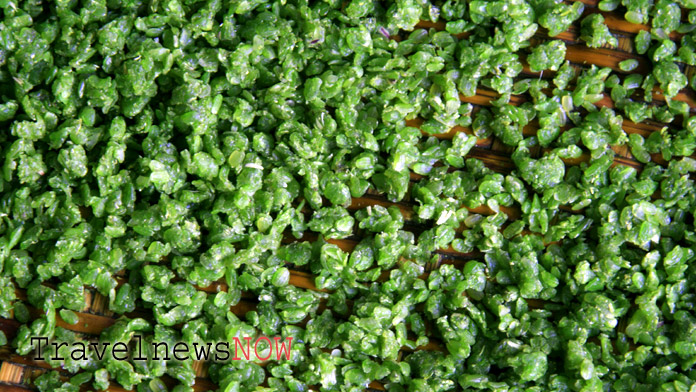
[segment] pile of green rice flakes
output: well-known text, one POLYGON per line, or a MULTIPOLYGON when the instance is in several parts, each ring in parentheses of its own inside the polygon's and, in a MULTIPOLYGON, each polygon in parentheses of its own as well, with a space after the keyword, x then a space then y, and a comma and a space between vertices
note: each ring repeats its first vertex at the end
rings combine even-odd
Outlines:
MULTIPOLYGON (((100 341, 132 343, 137 335, 147 342, 233 342, 235 337, 293 337, 291 359, 208 361, 208 378, 223 391, 364 391, 368 386, 393 391, 696 391, 696 236, 694 232, 696 121, 688 102, 694 99, 696 43, 696 0, 603 0, 594 5, 552 0, 399 0, 393 1, 341 0, 0 0, 0 316, 18 321, 17 333, 0 336, 19 355, 34 357, 37 336, 68 343, 98 339, 81 333, 88 291, 103 294, 118 321, 98 336, 100 341), (599 49, 623 56, 613 69, 568 63, 566 52, 584 50, 590 63, 599 49), (639 34, 618 33, 606 25, 617 17, 639 34), (482 91, 495 98, 483 105, 465 103, 482 91), (627 40, 634 53, 614 51, 620 39, 627 40), (488 151, 492 138, 510 154, 488 151), (629 151, 631 159, 616 159, 615 151, 629 151)), ((73 392, 119 385, 142 392, 192 391, 196 378, 192 360, 147 359, 71 358, 68 346, 43 352, 54 369, 33 381, 40 391, 73 392)))

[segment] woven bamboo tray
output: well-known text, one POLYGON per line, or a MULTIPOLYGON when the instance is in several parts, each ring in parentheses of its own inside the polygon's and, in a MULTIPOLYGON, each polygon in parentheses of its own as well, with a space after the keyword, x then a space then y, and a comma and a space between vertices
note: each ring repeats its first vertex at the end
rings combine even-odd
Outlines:
MULTIPOLYGON (((598 0, 580 0, 585 4, 584 17, 594 13, 601 13, 612 34, 618 39, 618 47, 612 48, 589 49, 579 38, 579 22, 555 38, 563 40, 567 46, 566 59, 579 70, 590 66, 609 67, 622 74, 617 65, 627 59, 636 59, 639 63, 638 69, 632 72, 644 72, 650 69, 650 60, 644 56, 637 55, 634 50, 634 37, 640 30, 649 30, 649 26, 627 23, 620 12, 600 12, 597 7, 598 0)), ((18 356, 9 345, 0 347, 0 391, 13 392, 35 391, 32 381, 45 371, 56 370, 66 379, 71 375, 60 369, 53 369, 45 362, 32 360, 30 356, 18 356)), ((108 299, 93 290, 87 290, 84 309, 78 313, 79 323, 70 326, 57 316, 57 325, 77 333, 87 340, 96 338, 104 329, 114 324, 117 318, 108 309, 108 299)), ((492 137, 478 140, 468 157, 477 158, 494 171, 505 174, 515 169, 509 156, 512 149, 492 137)), ((408 198, 404 202, 390 203, 383 195, 371 193, 363 197, 353 199, 349 209, 355 210, 374 205, 388 206, 396 205, 404 215, 406 229, 416 232, 422 231, 423 227, 413 219, 413 210, 408 198)), ((437 250, 439 261, 428 266, 422 278, 426 278, 430 271, 442 264, 453 264, 460 267, 469 260, 483 258, 481 252, 461 253, 450 248, 437 250)), ((646 137, 652 132, 661 130, 666 124, 651 122, 637 124, 625 119, 622 127, 628 134, 637 133, 646 137)), ((474 97, 459 96, 461 100, 474 105, 474 111, 486 106, 499 97, 496 92, 480 88, 474 97)), ((197 377, 194 390, 200 392, 219 388, 208 379, 206 363, 197 362, 194 366, 197 377)), ((314 284, 314 276, 306 271, 291 270, 290 284, 306 289, 320 291, 314 284)), ((641 164, 632 157, 627 146, 614 147, 616 154, 613 165, 625 165, 641 170, 641 164)), ((241 302, 230 310, 242 317, 249 311, 255 309, 258 301, 249 293, 244 293, 241 302)), ((7 335, 9 342, 14 338, 20 324, 12 319, 0 318, 0 329, 7 335)), ((675 99, 689 103, 692 112, 696 111, 696 95, 688 86, 675 99)), ((350 252, 359 241, 359 235, 343 240, 327 240, 350 252)), ((553 78, 554 72, 533 73, 526 64, 520 77, 553 78)), ((416 349, 446 351, 442 343, 431 337, 430 343, 416 349)), ((456 127, 446 133, 434 136, 443 139, 450 139, 458 132, 472 133, 471 129, 456 127)), ((199 289, 211 293, 226 289, 226 284, 220 281, 199 289)), ((444 24, 422 21, 417 28, 444 30, 444 24)), ((520 217, 520 209, 501 207, 511 221, 520 217)), ((545 31, 541 28, 533 38, 534 44, 549 39, 545 31)), ((528 300, 530 308, 542 308, 553 304, 538 300, 528 300)), ((657 88, 653 94, 653 104, 664 104, 664 97, 657 88)), ((493 213, 487 206, 469 210, 475 214, 489 215, 493 213)), ((538 124, 533 122, 523 129, 526 136, 535 134, 538 124)), ((529 98, 525 95, 516 95, 511 98, 511 104, 521 104, 529 98)), ((595 104, 612 108, 613 103, 608 95, 595 104)), ((576 165, 589 159, 589 155, 577 159, 565 161, 567 165, 576 165)), ((693 67, 682 65, 682 70, 690 80, 694 73, 693 67)), ((383 384, 372 382, 367 390, 384 390, 383 384)), ((123 388, 113 382, 108 390, 114 392, 124 392, 123 388)), ((651 157, 658 164, 666 163, 658 153, 651 157)), ((410 126, 419 126, 423 120, 417 119, 406 122, 410 126)), ((312 241, 317 238, 309 233, 299 241, 312 241)), ((177 383, 166 375, 162 381, 172 386, 177 383)), ((18 289, 16 293, 19 299, 26 299, 26 292, 18 289)), ((142 316, 147 317, 147 313, 136 311, 128 315, 134 317, 142 316)), ((671 33, 670 38, 676 41, 681 40, 681 33, 671 33)), ((36 318, 41 314, 40 310, 30 308, 31 315, 36 318)), ((420 179, 419 175, 411 173, 411 184, 420 179)), ((404 347, 399 354, 399 359, 411 350, 404 347)), ((531 154, 539 156, 544 152, 537 148, 531 154)), ((623 328, 627 320, 621 320, 617 328, 623 328)), ((298 241, 287 235, 286 242, 298 241)), ((389 274, 383 273, 380 279, 386 279, 389 274)), ((85 384, 83 390, 91 389, 85 384)), ((393 39, 401 39, 397 34, 393 39)), ((322 302, 320 310, 326 305, 322 302)), ((463 33, 459 38, 466 38, 463 33)), ((316 386, 310 389, 318 390, 316 386)))

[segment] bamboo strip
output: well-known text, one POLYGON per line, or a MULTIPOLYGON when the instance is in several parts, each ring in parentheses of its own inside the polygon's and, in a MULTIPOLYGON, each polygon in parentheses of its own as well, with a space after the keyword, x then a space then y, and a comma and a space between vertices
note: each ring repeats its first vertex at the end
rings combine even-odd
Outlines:
POLYGON ((24 372, 24 369, 16 364, 8 362, 3 362, 0 366, 0 383, 19 384, 21 383, 24 372))
POLYGON ((0 390, 2 390, 2 392, 34 392, 34 390, 28 388, 23 386, 15 385, 9 385, 5 383, 0 382, 0 390))

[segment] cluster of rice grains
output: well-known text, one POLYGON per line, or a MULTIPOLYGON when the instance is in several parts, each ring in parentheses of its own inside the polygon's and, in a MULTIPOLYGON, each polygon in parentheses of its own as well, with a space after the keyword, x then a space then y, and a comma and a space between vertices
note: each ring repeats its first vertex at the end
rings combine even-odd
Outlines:
POLYGON ((694 234, 696 118, 693 113, 696 55, 696 1, 649 0, 446 0, 0 0, 0 330, 3 362, 54 368, 39 377, 10 377, 45 392, 134 388, 138 391, 364 391, 367 387, 392 391, 575 391, 686 392, 696 390, 696 259, 694 234), (262 337, 293 338, 289 360, 169 360, 146 344, 146 359, 69 355, 76 341, 133 345, 134 341, 203 344, 262 337), (64 345, 46 347, 47 362, 32 362, 39 337, 64 345))

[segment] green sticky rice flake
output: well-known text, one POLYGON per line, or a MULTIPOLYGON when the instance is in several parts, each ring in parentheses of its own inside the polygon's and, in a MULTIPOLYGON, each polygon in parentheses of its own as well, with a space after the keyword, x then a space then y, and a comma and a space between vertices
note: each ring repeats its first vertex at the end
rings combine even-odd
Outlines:
POLYGON ((536 72, 546 70, 556 71, 565 60, 566 46, 564 42, 555 40, 557 41, 550 41, 535 47, 528 59, 531 69, 536 72))

